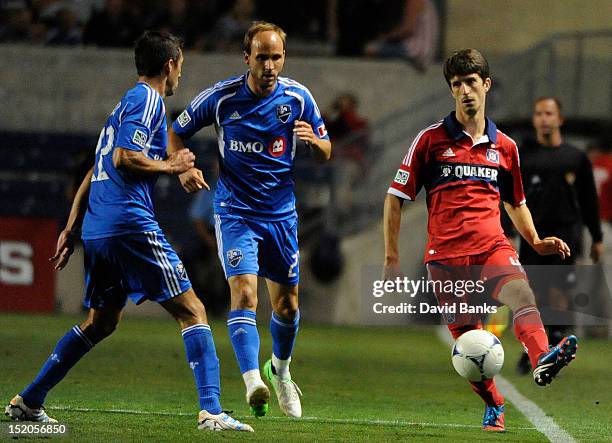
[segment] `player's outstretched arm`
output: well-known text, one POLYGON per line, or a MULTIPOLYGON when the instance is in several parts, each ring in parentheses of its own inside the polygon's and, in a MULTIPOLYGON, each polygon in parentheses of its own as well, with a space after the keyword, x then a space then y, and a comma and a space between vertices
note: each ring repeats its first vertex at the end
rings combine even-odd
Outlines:
POLYGON ((401 274, 399 267, 399 235, 401 223, 401 210, 402 202, 400 198, 391 194, 387 194, 385 198, 383 224, 385 248, 385 256, 383 268, 383 280, 390 280, 401 274))
POLYGON ((329 140, 319 138, 315 135, 311 125, 304 121, 296 120, 293 131, 299 139, 307 144, 311 149, 314 157, 316 161, 323 163, 327 161, 331 158, 332 146, 329 140))
POLYGON ((558 254, 563 259, 570 256, 571 252, 569 246, 562 240, 556 237, 548 237, 540 239, 535 228, 531 214, 526 204, 521 205, 516 207, 504 202, 505 209, 512 221, 514 225, 523 238, 527 241, 536 252, 541 255, 549 255, 558 254))
MULTIPOLYGON (((179 180, 184 190, 189 193, 204 189, 210 190, 209 186, 205 181, 201 170, 195 167, 194 167, 180 174, 179 175, 179 180)), ((170 125, 168 132, 168 142, 167 151, 168 155, 186 148, 182 139, 179 135, 178 136, 170 125)))
POLYGON ((161 173, 174 174, 180 174, 194 167, 195 156, 189 149, 185 148, 177 151, 170 154, 167 159, 162 161, 149 159, 140 151, 135 151, 119 147, 116 147, 113 152, 113 164, 117 169, 142 174, 157 174, 161 173))
POLYGON ((94 168, 92 167, 86 175, 78 189, 72 204, 70 214, 66 226, 59 236, 57 243, 55 254, 48 260, 55 262, 55 269, 60 270, 64 268, 68 262, 70 256, 73 252, 74 248, 74 238, 78 237, 87 208, 89 192, 94 168))

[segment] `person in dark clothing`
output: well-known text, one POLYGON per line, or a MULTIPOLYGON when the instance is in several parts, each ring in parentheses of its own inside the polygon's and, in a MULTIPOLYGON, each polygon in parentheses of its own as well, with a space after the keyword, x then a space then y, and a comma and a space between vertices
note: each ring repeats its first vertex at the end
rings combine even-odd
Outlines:
POLYGON ((106 0, 103 10, 94 13, 86 25, 83 34, 83 43, 86 45, 95 45, 101 47, 130 47, 136 39, 142 32, 142 19, 134 15, 130 9, 128 3, 123 0, 106 0))
MULTIPOLYGON (((544 276, 539 272, 530 277, 536 292, 542 301, 553 309, 566 312, 571 308, 568 293, 574 280, 573 267, 582 245, 582 226, 585 225, 589 230, 592 241, 590 256, 594 263, 599 262, 603 252, 603 236, 599 217, 598 200, 591 163, 586 153, 564 141, 561 134, 561 127, 563 123, 561 104, 557 97, 539 97, 534 103, 532 121, 536 134, 536 139, 526 141, 521 150, 521 167, 526 198, 532 210, 532 215, 536 229, 544 237, 554 235, 562 238, 566 241, 573 253, 563 261, 555 256, 539 256, 521 238, 519 259, 523 265, 538 265, 565 266, 561 269, 547 268, 552 271, 544 276)), ((549 325, 549 342, 555 345, 566 333, 567 325, 549 325)), ((520 373, 529 373, 529 360, 525 355, 520 359, 517 369, 520 373)))

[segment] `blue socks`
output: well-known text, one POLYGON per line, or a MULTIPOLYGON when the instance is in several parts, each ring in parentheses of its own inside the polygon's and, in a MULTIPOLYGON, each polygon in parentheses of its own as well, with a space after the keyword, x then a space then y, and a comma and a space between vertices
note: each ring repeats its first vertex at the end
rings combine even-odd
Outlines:
POLYGON ((218 414, 222 412, 220 401, 220 386, 219 363, 211 331, 209 326, 204 324, 196 324, 182 330, 182 334, 188 363, 193 372, 199 396, 200 408, 206 410, 212 414, 218 414))
POLYGON ((69 371, 94 345, 87 337, 78 326, 75 326, 60 339, 52 353, 41 369, 34 381, 19 394, 27 406, 36 409, 41 407, 44 403, 47 393, 63 379, 69 371))
POLYGON ((280 317, 275 313, 273 311, 270 323, 270 329, 273 342, 273 355, 280 360, 288 360, 291 356, 295 342, 299 327, 300 314, 298 309, 296 313, 294 320, 288 320, 280 317))
MULTIPOLYGON (((232 345, 247 387, 259 378, 259 361, 258 363, 260 341, 256 325, 256 313, 249 310, 234 310, 229 313, 227 324, 232 345)), ((277 374, 281 379, 290 379, 289 366, 299 326, 300 315, 298 310, 293 320, 288 320, 273 313, 270 322, 270 329, 273 341, 273 353, 272 357, 273 373, 277 374)))
POLYGON ((227 324, 230 338, 242 375, 249 370, 259 369, 259 364, 258 360, 259 354, 260 340, 256 325, 256 316, 255 312, 248 310, 233 310, 229 312, 227 324))
MULTIPOLYGON (((222 412, 219 400, 220 394, 219 365, 210 327, 203 324, 198 324, 184 329, 182 333, 188 362, 194 374, 200 400, 200 408, 205 409, 212 414, 218 414, 222 412)), ((94 345, 81 330, 78 326, 74 326, 59 342, 33 382, 20 393, 26 405, 32 408, 38 408, 43 405, 48 392, 64 378, 69 371, 94 345)))

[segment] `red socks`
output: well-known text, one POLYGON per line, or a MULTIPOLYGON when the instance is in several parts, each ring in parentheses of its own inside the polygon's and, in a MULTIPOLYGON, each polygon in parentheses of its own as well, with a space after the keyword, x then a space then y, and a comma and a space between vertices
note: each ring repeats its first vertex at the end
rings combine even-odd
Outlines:
POLYGON ((548 352, 549 348, 548 339, 538 310, 535 305, 527 305, 515 310, 513 318, 515 337, 522 343, 528 354, 533 369, 537 366, 538 359, 542 353, 548 352))
MULTIPOLYGON (((548 352, 549 348, 548 338, 541 320, 540 313, 535 305, 527 305, 518 309, 514 314, 513 318, 515 334, 518 339, 527 351, 533 368, 536 367, 538 359, 542 353, 548 352)), ((491 406, 496 406, 504 403, 504 399, 497 389, 494 380, 486 380, 481 382, 471 382, 472 388, 483 400, 487 404, 491 406)))
POLYGON ((498 392, 495 383, 493 379, 483 381, 479 382, 469 382, 472 386, 473 391, 477 393, 483 400, 487 405, 492 406, 496 406, 500 405, 504 403, 504 399, 502 395, 498 392))

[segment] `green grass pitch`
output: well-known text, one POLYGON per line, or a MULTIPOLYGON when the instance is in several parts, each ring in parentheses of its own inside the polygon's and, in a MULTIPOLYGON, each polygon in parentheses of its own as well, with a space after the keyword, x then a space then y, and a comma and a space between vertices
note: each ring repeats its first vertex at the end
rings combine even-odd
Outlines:
MULTIPOLYGON (((255 434, 235 433, 204 433, 196 428, 197 400, 193 379, 185 359, 182 340, 177 325, 169 318, 164 320, 125 319, 113 336, 100 344, 75 367, 64 381, 51 392, 46 405, 50 415, 69 426, 69 441, 98 442, 130 441, 165 442, 212 440, 303 441, 383 441, 412 439, 418 441, 507 441, 520 442, 547 441, 545 437, 509 402, 506 409, 507 433, 500 435, 480 431, 483 404, 451 367, 449 351, 431 328, 366 328, 302 325, 292 365, 292 375, 303 391, 304 419, 296 420, 282 417, 274 397, 271 402, 269 415, 261 419, 249 418, 242 381, 223 322, 213 322, 212 326, 221 364, 223 407, 255 427, 255 434)), ((582 340, 577 358, 550 387, 537 387, 530 378, 514 376, 514 365, 519 352, 519 345, 509 331, 503 341, 506 352, 506 366, 502 372, 524 396, 533 401, 577 441, 612 441, 612 346, 606 340, 582 340)), ((33 316, 0 314, 0 399, 5 403, 34 377, 56 342, 80 318, 65 316, 33 316)), ((267 326, 261 321, 262 351, 260 356, 262 365, 271 348, 267 326)))

